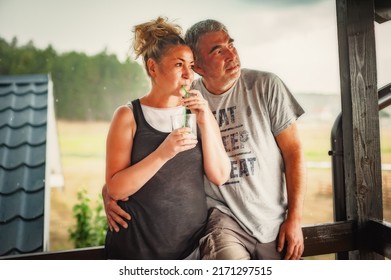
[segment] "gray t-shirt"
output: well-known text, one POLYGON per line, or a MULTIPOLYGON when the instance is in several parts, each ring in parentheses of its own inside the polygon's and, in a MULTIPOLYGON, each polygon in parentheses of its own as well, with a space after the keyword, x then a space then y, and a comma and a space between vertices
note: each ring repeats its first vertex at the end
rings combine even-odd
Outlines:
POLYGON ((205 180, 205 186, 208 202, 208 207, 215 207, 236 219, 243 228, 260 242, 265 243, 275 240, 281 224, 285 218, 287 207, 287 196, 285 182, 284 163, 275 139, 277 135, 295 121, 304 111, 281 80, 275 74, 246 69, 242 69, 241 76, 231 89, 220 95, 214 95, 207 91, 200 79, 193 82, 193 88, 200 90, 215 115, 220 128, 222 138, 226 151, 230 158, 232 167, 230 179, 223 185, 218 187, 205 180))

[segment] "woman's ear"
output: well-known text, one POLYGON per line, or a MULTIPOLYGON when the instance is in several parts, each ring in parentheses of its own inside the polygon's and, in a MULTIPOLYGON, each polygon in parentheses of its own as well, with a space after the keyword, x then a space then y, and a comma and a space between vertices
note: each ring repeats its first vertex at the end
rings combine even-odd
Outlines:
POLYGON ((147 63, 147 68, 148 72, 151 77, 155 77, 156 73, 156 68, 157 66, 155 60, 154 60, 150 58, 148 58, 147 63))

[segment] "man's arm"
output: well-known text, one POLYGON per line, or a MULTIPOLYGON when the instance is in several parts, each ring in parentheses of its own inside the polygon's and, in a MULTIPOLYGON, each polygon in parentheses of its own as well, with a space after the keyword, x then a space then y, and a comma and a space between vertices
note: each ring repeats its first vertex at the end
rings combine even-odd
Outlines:
POLYGON ((112 232, 114 229, 117 233, 120 230, 119 226, 123 226, 122 227, 127 229, 128 225, 126 220, 130 220, 131 216, 122 209, 117 203, 117 201, 113 200, 109 195, 107 191, 107 187, 105 184, 102 189, 102 194, 104 206, 105 211, 109 228, 112 232))
POLYGON ((304 250, 304 243, 303 234, 301 226, 304 198, 306 190, 306 174, 303 150, 296 123, 295 122, 275 137, 284 159, 286 181, 288 198, 288 210, 287 217, 281 226, 279 235, 278 246, 278 250, 281 252, 285 244, 287 244, 285 259, 300 259, 301 256, 304 250))

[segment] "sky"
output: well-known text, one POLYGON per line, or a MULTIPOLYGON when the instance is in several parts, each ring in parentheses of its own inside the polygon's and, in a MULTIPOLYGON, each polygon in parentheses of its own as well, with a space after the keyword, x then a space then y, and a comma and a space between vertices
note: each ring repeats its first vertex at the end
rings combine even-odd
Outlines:
MULTIPOLYGON (((78 51, 93 55, 105 50, 116 55, 122 61, 129 56, 134 57, 130 50, 133 25, 154 19, 159 16, 164 16, 182 26, 184 31, 194 23, 200 20, 211 18, 221 21, 226 25, 235 43, 241 58, 242 67, 272 72, 281 77, 293 93, 340 93, 335 0, 170 0, 0 0, 0 36, 9 42, 16 36, 20 45, 32 40, 36 47, 45 48, 50 44, 59 52, 78 51)), ((391 81, 391 21, 381 24, 375 23, 375 33, 377 53, 378 88, 391 81)))

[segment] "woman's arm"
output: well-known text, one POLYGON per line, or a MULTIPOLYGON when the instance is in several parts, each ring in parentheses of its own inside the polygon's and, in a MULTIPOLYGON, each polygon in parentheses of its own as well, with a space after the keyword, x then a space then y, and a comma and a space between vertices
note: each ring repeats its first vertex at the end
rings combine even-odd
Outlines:
POLYGON ((196 90, 190 90, 189 92, 192 96, 188 98, 184 99, 184 105, 197 115, 197 123, 201 133, 201 137, 203 153, 203 161, 205 173, 209 181, 218 186, 219 186, 226 182, 230 176, 231 164, 228 156, 224 148, 219 128, 217 122, 209 108, 206 100, 202 96, 200 92, 196 90))
POLYGON ((130 161, 130 159, 136 127, 133 111, 126 106, 121 106, 116 110, 108 133, 106 145, 106 180, 107 190, 110 196, 115 200, 121 200, 137 192, 168 160, 172 158, 178 153, 195 147, 197 140, 193 139, 190 133, 185 133, 189 129, 183 128, 173 131, 156 150, 139 162, 133 165, 130 161))

